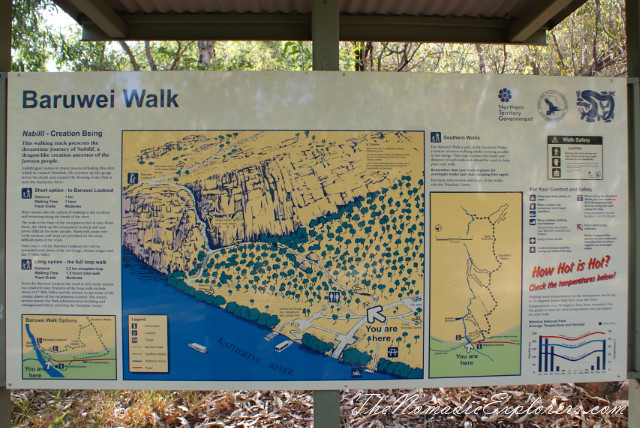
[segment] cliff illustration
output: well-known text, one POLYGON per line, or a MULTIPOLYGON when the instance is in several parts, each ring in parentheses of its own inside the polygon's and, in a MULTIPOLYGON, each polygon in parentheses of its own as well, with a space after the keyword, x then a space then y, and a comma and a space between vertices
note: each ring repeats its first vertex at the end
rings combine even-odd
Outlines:
POLYGON ((371 167, 372 154, 379 158, 377 147, 391 147, 400 153, 408 148, 407 139, 403 132, 375 132, 243 131, 218 135, 190 134, 176 141, 160 141, 131 153, 123 164, 123 173, 133 170, 139 172, 140 181, 123 187, 122 206, 122 243, 140 259, 161 272, 188 271, 195 267, 199 252, 240 242, 255 241, 261 235, 277 236, 288 235, 317 217, 333 212, 358 197, 389 186, 396 175, 407 172, 407 167, 402 170, 371 167))

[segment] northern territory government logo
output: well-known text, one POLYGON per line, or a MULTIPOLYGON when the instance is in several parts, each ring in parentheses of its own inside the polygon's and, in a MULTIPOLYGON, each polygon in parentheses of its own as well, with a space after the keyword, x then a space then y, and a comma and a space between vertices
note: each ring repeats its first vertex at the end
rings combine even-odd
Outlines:
POLYGON ((566 97, 560 92, 556 90, 548 90, 543 92, 538 99, 537 105, 538 111, 542 118, 548 121, 560 121, 566 116, 568 109, 568 102, 566 97))
POLYGON ((498 97, 501 102, 505 103, 510 102, 511 98, 512 100, 512 95, 511 91, 507 88, 503 88, 498 91, 498 97))
POLYGON ((529 122, 533 121, 533 117, 528 115, 526 111, 525 106, 515 103, 515 94, 510 88, 503 88, 498 90, 497 95, 499 101, 498 106, 498 121, 505 123, 522 122, 529 122))
POLYGON ((614 99, 615 91, 605 91, 599 92, 591 90, 583 90, 581 91, 577 91, 577 104, 581 117, 581 119, 587 122, 603 121, 607 123, 611 122, 614 118, 615 101, 614 99))

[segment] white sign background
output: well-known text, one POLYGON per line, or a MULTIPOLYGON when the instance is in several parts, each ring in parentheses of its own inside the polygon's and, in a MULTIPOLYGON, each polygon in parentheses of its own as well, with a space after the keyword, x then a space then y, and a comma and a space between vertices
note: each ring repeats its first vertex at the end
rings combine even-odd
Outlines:
MULTIPOLYGON (((311 389, 418 387, 615 380, 626 378, 627 273, 627 154, 626 81, 622 79, 457 75, 389 74, 326 72, 298 73, 265 72, 193 73, 163 72, 159 73, 105 73, 9 74, 8 104, 7 227, 7 388, 311 389), (425 230, 424 379, 352 380, 289 380, 277 381, 123 380, 123 337, 128 327, 123 325, 120 285, 121 210, 120 181, 122 130, 319 130, 408 130, 425 132, 425 225, 430 226, 430 192, 521 192, 523 196, 522 225, 522 306, 520 374, 505 376, 445 376, 429 379, 429 230, 425 230), (23 315, 115 316, 116 372, 114 380, 29 379, 23 372, 23 315), (563 333, 572 340, 598 330, 607 330, 607 370, 594 370, 588 366, 556 373, 550 368, 541 369, 540 336, 563 333), (51 280, 58 268, 51 260, 73 260, 84 257, 104 259, 106 267, 91 276, 91 284, 103 283, 116 292, 87 307, 38 306, 38 296, 51 300, 51 289, 64 294, 66 281, 51 280), (548 136, 602 136, 602 176, 577 180, 550 180, 551 157, 548 151, 548 136), (486 164, 503 175, 493 182, 477 176, 472 186, 469 180, 436 181, 434 146, 443 153, 454 145, 481 147, 496 145, 508 147, 507 159, 486 164), (65 140, 65 131, 100 132, 99 149, 110 156, 62 159, 57 163, 25 163, 24 141, 37 141, 37 131, 45 131, 45 140, 65 140), (593 273, 615 275, 589 284, 580 283, 544 292, 565 303, 586 296, 592 309, 586 304, 556 310, 555 314, 536 317, 534 295, 540 295, 539 285, 548 279, 559 282, 588 276, 576 270, 579 262, 607 258, 606 265, 592 263, 593 273), (30 234, 73 219, 47 216, 67 203, 76 211, 78 224, 104 220, 103 239, 80 237, 55 242, 30 234), (545 213, 532 214, 533 194, 554 201, 551 215, 562 244, 551 242, 545 247, 529 239, 539 237, 540 226, 530 222, 545 213), (170 107, 126 107, 123 90, 152 93, 177 95, 170 107), (114 168, 110 180, 91 180, 66 174, 60 182, 50 168, 64 166, 114 168), (105 94, 98 108, 63 108, 63 94, 105 94), (578 104, 580 92, 587 90, 600 95, 614 94, 615 106, 613 112, 606 98, 595 98, 593 121, 578 104), (82 195, 67 200, 66 189, 87 185, 113 190, 82 195), (577 266, 567 273, 535 277, 540 268, 557 267, 560 261, 577 266), (585 220, 580 195, 602 204, 585 220), (606 235, 608 242, 585 246, 584 226, 595 235, 606 235), (42 282, 50 285, 37 287, 35 266, 42 282), (50 95, 50 104, 42 103, 42 95, 50 95), (559 109, 547 114, 552 104, 559 109)), ((465 157, 451 163, 459 169, 475 169, 465 157)))

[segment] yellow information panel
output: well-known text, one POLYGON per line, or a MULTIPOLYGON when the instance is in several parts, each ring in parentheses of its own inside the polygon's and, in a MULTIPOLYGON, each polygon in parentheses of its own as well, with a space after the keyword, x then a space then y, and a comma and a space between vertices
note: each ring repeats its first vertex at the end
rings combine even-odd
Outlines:
POLYGON ((521 331, 522 265, 522 193, 433 193, 431 199, 430 338, 430 377, 446 377, 520 375, 521 331))
POLYGON ((163 315, 129 315, 128 319, 129 337, 129 366, 131 372, 166 373, 169 367, 168 358, 168 327, 167 316, 163 315))
POLYGON ((116 359, 115 316, 46 315, 22 315, 22 377, 28 379, 53 379, 58 378, 75 379, 116 380, 116 359))

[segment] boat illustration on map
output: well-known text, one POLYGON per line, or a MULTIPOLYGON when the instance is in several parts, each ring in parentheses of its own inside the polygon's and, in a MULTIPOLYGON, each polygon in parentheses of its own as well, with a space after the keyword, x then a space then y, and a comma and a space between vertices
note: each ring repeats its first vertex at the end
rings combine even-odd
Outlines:
MULTIPOLYGON (((424 171, 424 132, 404 131, 230 131, 123 131, 122 246, 142 262, 166 276, 168 284, 195 299, 218 308, 270 332, 263 336, 267 342, 279 334, 286 338, 274 347, 280 353, 295 342, 305 349, 367 372, 402 378, 423 378, 424 324, 424 171)), ((229 337, 217 342, 238 355, 260 358, 258 344, 239 346, 229 337)), ((187 345, 201 353, 200 344, 187 345)), ((352 371, 345 367, 345 377, 352 371)))
POLYGON ((293 344, 293 341, 291 340, 286 340, 276 345, 275 349, 277 353, 278 352, 282 352, 283 351, 293 344))
POLYGON ((199 352, 203 354, 206 354, 208 351, 207 347, 204 346, 197 343, 189 343, 187 346, 192 349, 197 350, 195 351, 199 352))

